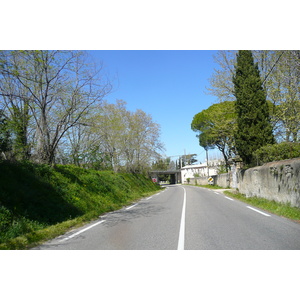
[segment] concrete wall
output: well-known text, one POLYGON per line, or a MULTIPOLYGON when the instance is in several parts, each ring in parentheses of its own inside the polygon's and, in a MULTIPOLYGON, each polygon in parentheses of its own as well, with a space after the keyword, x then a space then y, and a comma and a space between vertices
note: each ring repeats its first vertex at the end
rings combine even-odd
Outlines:
POLYGON ((289 203, 293 206, 300 207, 300 159, 294 159, 288 160, 268 163, 262 166, 245 170, 247 171, 242 170, 238 172, 238 188, 240 193, 244 194, 248 197, 256 196, 270 200, 274 200, 278 202, 289 203))
POLYGON ((227 173, 225 174, 221 174, 216 176, 212 176, 214 180, 214 184, 224 188, 227 188, 231 186, 230 182, 231 180, 231 174, 227 173))
MULTIPOLYGON (((207 177, 198 177, 196 178, 190 178, 190 184, 206 185, 208 184, 208 182, 207 177)), ((184 183, 187 184, 187 182, 184 183)))
MULTIPOLYGON (((214 181, 213 180, 214 185, 218 185, 218 186, 226 188, 230 187, 230 182, 231 174, 225 173, 227 174, 213 175, 209 177, 212 177, 214 181)), ((207 175, 204 177, 190 178, 190 184, 192 184, 205 185, 209 184, 207 175)), ((186 181, 185 183, 187 183, 186 181)))
MULTIPOLYGON (((227 174, 224 174, 209 176, 213 178, 213 184, 225 188, 227 188, 231 186, 230 183, 231 174, 225 173, 227 174)), ((208 177, 199 177, 197 178, 191 178, 190 181, 191 184, 195 184, 195 181, 197 181, 197 184, 200 185, 205 185, 209 184, 208 179, 208 177)))

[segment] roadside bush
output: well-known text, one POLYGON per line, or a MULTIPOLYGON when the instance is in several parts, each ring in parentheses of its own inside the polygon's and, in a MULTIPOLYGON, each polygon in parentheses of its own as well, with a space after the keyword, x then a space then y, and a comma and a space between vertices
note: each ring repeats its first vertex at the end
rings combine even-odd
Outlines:
POLYGON ((22 216, 17 217, 10 211, 5 207, 4 206, 0 206, 0 241, 1 241, 13 238, 22 235, 26 233, 32 232, 36 230, 42 229, 44 226, 44 224, 40 224, 39 222, 27 219, 26 217, 22 216))
POLYGON ((7 228, 9 228, 12 222, 12 216, 10 212, 6 207, 2 206, 0 206, 0 236, 1 234, 1 233, 7 230, 7 228))
POLYGON ((261 165, 265 163, 282 160, 296 158, 300 157, 300 143, 283 142, 283 143, 265 146, 259 149, 254 152, 254 157, 256 158, 257 164, 257 165, 261 165))

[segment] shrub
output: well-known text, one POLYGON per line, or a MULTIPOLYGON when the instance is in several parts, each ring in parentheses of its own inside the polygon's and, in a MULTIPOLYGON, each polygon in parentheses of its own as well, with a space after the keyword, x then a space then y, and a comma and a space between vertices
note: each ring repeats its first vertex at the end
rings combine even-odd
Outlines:
POLYGON ((284 142, 279 144, 269 145, 262 147, 254 152, 254 156, 257 162, 257 165, 261 165, 268 162, 277 161, 288 159, 290 159, 300 157, 300 143, 284 142))

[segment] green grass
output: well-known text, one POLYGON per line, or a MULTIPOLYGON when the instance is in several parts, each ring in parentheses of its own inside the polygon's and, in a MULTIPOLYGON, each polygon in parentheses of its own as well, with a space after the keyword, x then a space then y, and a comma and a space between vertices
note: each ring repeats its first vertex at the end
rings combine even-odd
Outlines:
POLYGON ((66 232, 71 228, 77 227, 89 221, 99 217, 103 213, 119 209, 142 197, 155 193, 160 187, 154 184, 147 178, 142 175, 134 174, 122 174, 106 171, 88 170, 73 166, 57 166, 53 168, 45 165, 38 165, 30 163, 14 163, 0 162, 0 249, 26 249, 66 232))
POLYGON ((299 221, 300 219, 300 209, 296 207, 291 207, 290 204, 286 204, 268 200, 263 198, 254 197, 250 197, 248 198, 244 195, 236 192, 224 191, 224 194, 249 204, 256 207, 260 208, 277 215, 291 219, 295 221, 299 221))

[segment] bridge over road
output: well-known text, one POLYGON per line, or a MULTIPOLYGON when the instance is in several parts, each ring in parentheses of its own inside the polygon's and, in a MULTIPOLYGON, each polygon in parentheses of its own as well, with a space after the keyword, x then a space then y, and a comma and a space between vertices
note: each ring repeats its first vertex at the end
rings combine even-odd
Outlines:
POLYGON ((159 183, 161 182, 159 181, 163 181, 162 178, 166 176, 164 175, 170 175, 170 184, 174 184, 181 183, 181 171, 179 170, 170 170, 162 171, 156 170, 158 171, 150 171, 149 173, 152 179, 152 181, 159 183))

